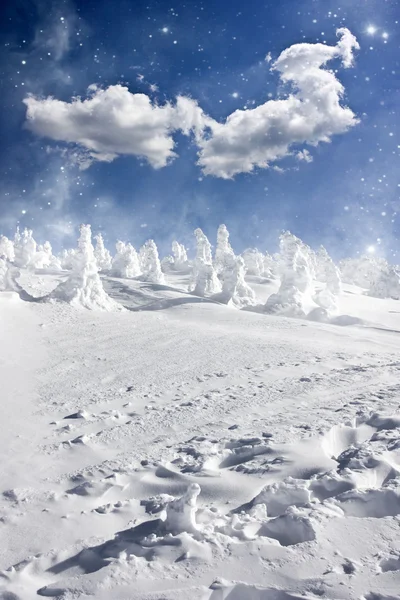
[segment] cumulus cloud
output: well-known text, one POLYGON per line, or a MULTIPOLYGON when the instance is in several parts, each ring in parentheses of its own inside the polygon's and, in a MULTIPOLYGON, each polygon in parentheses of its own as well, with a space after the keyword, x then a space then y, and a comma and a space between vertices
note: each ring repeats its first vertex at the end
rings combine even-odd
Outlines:
POLYGON ((120 85, 111 86, 104 90, 92 85, 89 89, 90 96, 86 99, 74 98, 70 103, 51 98, 41 99, 31 95, 23 100, 27 107, 27 127, 36 134, 56 140, 77 144, 87 150, 90 159, 109 162, 119 155, 130 155, 146 158, 154 168, 164 167, 175 157, 173 132, 179 130, 188 135, 192 130, 197 135, 199 127, 203 128, 207 118, 194 100, 184 97, 178 97, 175 104, 168 103, 162 106, 155 105, 146 94, 132 94, 127 88, 120 85))
POLYGON ((239 173, 249 173, 257 167, 264 168, 294 152, 292 147, 296 146, 295 156, 300 160, 311 161, 311 156, 300 145, 316 145, 320 142, 329 142, 333 135, 345 132, 358 122, 351 109, 341 104, 344 88, 333 72, 324 68, 329 61, 338 57, 346 69, 352 65, 354 49, 359 47, 356 39, 348 29, 338 29, 339 42, 334 46, 303 43, 294 45, 283 51, 271 68, 278 72, 282 83, 290 85, 291 93, 283 99, 271 100, 251 110, 235 110, 223 124, 206 115, 193 99, 179 95, 175 103, 156 104, 146 94, 132 93, 126 87, 115 85, 103 90, 94 85, 90 86, 87 99, 73 98, 71 102, 64 102, 50 97, 43 99, 33 96, 24 99, 27 109, 26 126, 35 134, 59 141, 75 144, 84 150, 89 160, 112 161, 121 154, 145 158, 155 169, 163 167, 176 157, 173 134, 179 130, 186 135, 193 135, 199 150, 199 164, 205 174, 228 179, 239 173))
POLYGON ((211 136, 201 142, 200 147, 199 163, 205 174, 226 178, 230 178, 239 173, 250 173, 255 167, 266 168, 273 162, 283 158, 291 153, 291 146, 301 144, 316 145, 320 142, 329 142, 333 135, 345 132, 358 122, 352 110, 340 104, 345 89, 333 72, 323 68, 327 62, 335 58, 341 58, 344 67, 350 67, 352 63, 352 50, 359 47, 356 38, 346 29, 339 29, 338 34, 341 38, 336 46, 303 43, 294 45, 283 51, 271 68, 279 72, 281 82, 292 85, 292 92, 287 98, 280 100, 271 100, 251 110, 237 110, 229 116, 223 124, 214 123, 211 136))

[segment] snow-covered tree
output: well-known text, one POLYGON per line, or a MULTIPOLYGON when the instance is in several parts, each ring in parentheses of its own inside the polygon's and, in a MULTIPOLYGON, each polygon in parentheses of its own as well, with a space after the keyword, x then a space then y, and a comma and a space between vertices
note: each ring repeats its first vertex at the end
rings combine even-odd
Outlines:
POLYGON ((162 271, 157 247, 154 240, 150 239, 144 244, 140 250, 140 262, 142 273, 142 280, 158 284, 164 284, 165 282, 164 275, 162 271))
POLYGON ((172 241, 172 250, 174 261, 174 267, 178 270, 182 269, 187 268, 188 264, 188 259, 186 250, 183 244, 176 241, 172 241))
POLYGON ((316 254, 316 279, 321 282, 326 284, 327 288, 332 294, 339 295, 342 290, 342 285, 340 272, 329 255, 324 246, 320 246, 320 247, 316 254))
POLYGON ((246 306, 252 306, 256 304, 255 294, 251 287, 245 282, 245 265, 243 257, 239 256, 232 259, 230 265, 226 264, 223 272, 222 273, 222 292, 218 296, 220 301, 232 306, 239 308, 242 308, 246 306))
POLYGON ((15 257, 14 246, 13 242, 5 236, 1 234, 0 239, 0 257, 5 259, 11 262, 13 262, 15 257))
POLYGON ((77 254, 77 250, 75 249, 63 249, 60 254, 59 258, 62 270, 72 270, 74 267, 75 261, 77 254))
POLYGON ((308 270, 309 270, 312 280, 314 280, 316 276, 317 262, 317 258, 316 254, 312 248, 300 239, 300 245, 302 253, 306 260, 308 270))
POLYGON ((222 273, 227 263, 231 264, 232 259, 234 259, 235 255, 229 241, 229 233, 226 226, 223 224, 221 224, 218 229, 217 234, 217 243, 215 251, 214 263, 214 267, 218 276, 221 272, 222 273))
POLYGON ((199 227, 194 232, 196 239, 196 261, 200 259, 206 264, 212 264, 212 254, 211 245, 207 237, 199 227))
POLYGON ((189 288, 195 295, 203 296, 209 294, 215 294, 221 291, 221 284, 218 278, 212 262, 211 244, 201 229, 197 228, 194 233, 196 237, 196 257, 192 269, 190 288, 189 288))
POLYGON ((50 294, 49 298, 60 301, 67 302, 76 307, 83 307, 92 310, 103 310, 108 311, 121 310, 123 307, 112 299, 105 291, 98 272, 97 264, 91 239, 91 229, 90 225, 81 225, 80 230, 80 237, 78 243, 78 249, 73 269, 68 279, 64 282, 58 285, 56 289, 50 294))
POLYGON ((247 274, 257 276, 263 276, 265 269, 264 262, 265 256, 256 248, 248 248, 243 251, 242 256, 247 274))
POLYGON ((277 276, 278 270, 278 264, 274 257, 267 252, 266 253, 263 258, 263 271, 262 275, 265 277, 270 278, 274 278, 277 276))
POLYGON ((38 245, 37 248, 36 253, 31 262, 32 266, 33 266, 37 269, 48 269, 61 270, 61 262, 58 258, 54 256, 52 251, 52 247, 49 241, 47 241, 42 245, 38 245))
POLYGON ((377 258, 372 256, 362 256, 358 258, 350 258, 340 261, 339 266, 343 282, 361 287, 367 289, 369 289, 380 276, 381 272, 385 272, 388 270, 389 266, 386 260, 381 258, 377 258))
POLYGON ((6 261, 1 258, 0 259, 0 291, 4 291, 6 288, 6 283, 7 265, 6 261))
POLYGON ((103 237, 101 233, 98 233, 95 237, 96 242, 95 251, 94 249, 95 256, 98 266, 99 271, 107 271, 111 268, 112 262, 112 258, 110 252, 105 248, 104 243, 103 237))
POLYGON ((291 316, 305 316, 305 304, 310 301, 312 278, 311 270, 308 263, 308 259, 302 248, 303 244, 301 240, 289 232, 284 232, 280 237, 280 258, 281 284, 277 293, 273 294, 269 297, 265 306, 266 311, 291 316))
POLYGON ((166 273, 170 272, 176 268, 176 264, 173 256, 169 255, 167 255, 160 261, 162 273, 166 273))
POLYGON ((16 266, 24 268, 33 265, 37 249, 37 245, 34 239, 32 230, 24 229, 21 235, 18 229, 15 238, 14 247, 15 255, 14 262, 16 266))
POLYGON ((112 260, 111 273, 114 276, 124 278, 133 278, 141 274, 141 271, 138 254, 132 244, 119 241, 116 244, 116 254, 112 260))
POLYGON ((400 269, 393 266, 388 266, 387 270, 382 270, 376 280, 372 282, 371 286, 368 292, 368 295, 376 298, 390 298, 400 300, 400 269))
POLYGON ((212 295, 221 292, 221 284, 214 269, 213 265, 209 263, 205 263, 203 259, 197 259, 195 269, 195 278, 191 285, 194 296, 195 295, 203 297, 207 295, 212 295))

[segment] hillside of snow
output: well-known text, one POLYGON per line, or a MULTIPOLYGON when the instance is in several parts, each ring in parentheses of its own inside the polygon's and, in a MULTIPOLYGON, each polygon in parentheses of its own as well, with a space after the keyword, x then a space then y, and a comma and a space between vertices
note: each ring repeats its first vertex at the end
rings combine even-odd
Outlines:
POLYGON ((180 243, 173 244, 173 256, 161 259, 152 239, 140 250, 120 241, 113 257, 100 239, 93 248, 90 227, 82 226, 77 248, 54 257, 50 244, 38 248, 31 232, 18 233, 14 241, 0 240, 0 372, 2 403, 0 446, 0 599, 29 600, 40 597, 77 600, 280 600, 325 598, 329 600, 398 600, 400 596, 400 303, 397 294, 398 268, 365 257, 335 265, 325 250, 314 252, 287 232, 281 236, 279 256, 269 256, 250 248, 238 257, 231 246, 226 228, 220 227, 215 252, 202 230, 195 231, 196 255, 192 261, 180 243))

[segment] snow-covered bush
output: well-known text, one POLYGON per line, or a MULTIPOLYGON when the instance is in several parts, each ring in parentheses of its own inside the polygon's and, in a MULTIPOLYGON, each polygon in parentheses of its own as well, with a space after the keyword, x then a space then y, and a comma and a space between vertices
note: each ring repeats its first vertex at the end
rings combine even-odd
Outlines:
POLYGON ((218 278, 212 262, 211 245, 208 239, 199 227, 194 233, 196 237, 196 257, 192 269, 190 288, 189 288, 195 295, 203 296, 209 294, 215 294, 221 291, 221 284, 218 278))
POLYGON ((245 281, 245 264, 243 258, 240 256, 232 259, 230 264, 225 264, 225 267, 222 273, 222 292, 216 296, 218 296, 218 300, 229 305, 240 309, 247 306, 254 306, 256 303, 255 293, 245 281))
POLYGON ((101 233, 99 233, 95 236, 96 244, 94 252, 99 271, 107 271, 111 268, 112 262, 112 258, 110 252, 105 248, 104 243, 103 237, 101 233))
POLYGON ((78 250, 73 270, 66 281, 58 285, 56 289, 50 294, 49 298, 60 301, 67 302, 76 307, 83 307, 92 310, 103 310, 108 311, 121 310, 123 307, 114 301, 105 291, 98 272, 97 264, 91 239, 91 229, 90 225, 81 225, 80 230, 80 237, 78 243, 78 250))
POLYGON ((183 244, 176 241, 172 241, 173 264, 175 269, 180 270, 187 268, 188 264, 188 259, 186 250, 183 244))
POLYGON ((229 239, 229 233, 225 225, 221 224, 218 229, 217 234, 217 243, 215 252, 214 263, 214 267, 218 276, 222 272, 227 264, 231 264, 232 260, 235 256, 234 252, 230 244, 229 239))
POLYGON ((16 266, 24 268, 30 266, 34 266, 34 262, 37 249, 37 245, 34 239, 32 230, 24 229, 21 235, 18 229, 15 238, 14 247, 15 255, 14 262, 16 266))
POLYGON ((280 237, 280 259, 281 284, 277 293, 270 296, 265 305, 265 311, 290 316, 305 316, 306 306, 304 305, 310 301, 310 297, 312 281, 312 276, 307 257, 302 248, 303 244, 300 239, 289 232, 284 232, 280 237))
POLYGON ((142 274, 142 280, 158 284, 164 284, 165 282, 164 276, 162 270, 157 247, 154 240, 150 239, 144 244, 140 250, 140 263, 142 274))
POLYGON ((5 236, 1 234, 0 239, 0 258, 3 258, 11 262, 13 262, 15 257, 14 246, 13 242, 5 236))
POLYGON ((112 260, 111 269, 111 274, 116 277, 127 278, 133 278, 140 275, 141 271, 138 254, 133 246, 129 243, 125 243, 119 240, 116 244, 116 254, 112 260))
POLYGON ((378 298, 390 298, 400 300, 400 269, 390 266, 386 270, 382 270, 374 282, 373 281, 367 295, 378 298))

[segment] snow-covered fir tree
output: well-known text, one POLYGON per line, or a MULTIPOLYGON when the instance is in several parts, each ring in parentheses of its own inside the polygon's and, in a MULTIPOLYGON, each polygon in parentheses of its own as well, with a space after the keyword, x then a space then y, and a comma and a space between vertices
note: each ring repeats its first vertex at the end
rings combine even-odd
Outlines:
POLYGON ((381 258, 377 258, 372 256, 362 256, 358 258, 348 258, 339 262, 339 266, 341 273, 342 281, 349 284, 356 285, 365 289, 369 289, 379 277, 381 273, 388 270, 389 266, 386 260, 381 258))
POLYGON ((400 268, 392 266, 388 266, 386 270, 381 270, 375 281, 373 281, 368 291, 368 295, 377 298, 391 298, 396 300, 400 300, 400 268))
POLYGON ((2 258, 8 261, 13 262, 15 258, 14 245, 13 241, 10 240, 10 239, 3 235, 1 235, 0 238, 0 258, 2 258))
POLYGON ((196 237, 196 257, 192 267, 191 280, 189 290, 195 294, 201 296, 209 294, 215 294, 221 292, 221 284, 218 278, 212 262, 211 243, 199 227, 194 233, 196 237))
POLYGON ((255 294, 251 287, 245 282, 245 273, 246 271, 243 257, 239 256, 232 259, 230 264, 226 263, 222 275, 222 292, 218 296, 219 301, 223 302, 231 306, 238 308, 242 308, 248 306, 254 306, 256 303, 256 299, 255 294))
POLYGON ((74 248, 70 249, 63 249, 60 254, 59 257, 60 262, 62 270, 72 270, 74 267, 75 260, 77 255, 77 250, 74 248))
POLYGON ((243 251, 241 256, 244 262, 245 268, 248 275, 258 276, 262 276, 265 271, 264 259, 265 259, 264 255, 256 248, 248 248, 243 251))
POLYGON ((308 263, 308 259, 302 248, 303 244, 301 240, 286 230, 280 237, 280 252, 281 258, 280 262, 281 284, 277 293, 273 294, 269 297, 265 306, 265 311, 270 312, 299 317, 305 316, 306 308, 305 304, 310 298, 312 279, 311 270, 308 263))
POLYGON ((38 245, 37 248, 36 253, 31 262, 32 266, 33 266, 37 269, 42 269, 61 270, 61 261, 57 257, 53 255, 52 247, 49 241, 47 241, 42 245, 38 245))
POLYGON ((229 233, 225 224, 221 224, 218 229, 217 234, 217 242, 215 252, 214 263, 214 267, 217 274, 218 275, 224 271, 226 264, 231 264, 232 259, 234 259, 235 255, 229 241, 229 233))
POLYGON ((316 279, 321 282, 326 284, 327 289, 333 294, 339 295, 342 290, 342 285, 340 272, 338 268, 334 263, 324 246, 320 246, 316 254, 316 279))
POLYGON ((213 265, 209 263, 205 263, 203 259, 197 259, 194 271, 195 277, 191 286, 193 294, 202 297, 215 294, 221 292, 221 284, 215 271, 213 265))
POLYGON ((179 243, 176 240, 172 242, 173 264, 174 268, 178 270, 186 269, 188 266, 188 261, 187 252, 184 245, 179 243))
POLYGON ((127 279, 136 277, 140 275, 141 271, 138 254, 134 247, 129 243, 125 243, 121 241, 117 241, 116 246, 116 254, 112 260, 111 269, 111 274, 116 277, 127 278, 127 279))
POLYGON ((97 264, 91 239, 91 229, 90 225, 81 225, 80 230, 80 237, 78 243, 78 249, 72 272, 66 281, 58 285, 56 289, 50 294, 49 298, 60 301, 67 302, 76 307, 83 307, 92 310, 103 310, 108 311, 121 310, 123 307, 112 299, 105 291, 98 272, 97 264))
POLYGON ((3 291, 7 289, 6 282, 7 266, 7 262, 2 258, 0 256, 0 291, 3 291))
POLYGON ((101 233, 99 233, 93 238, 96 240, 95 251, 94 249, 95 256, 98 266, 99 271, 107 271, 111 268, 112 262, 112 258, 110 252, 105 247, 103 237, 101 233))
POLYGON ((21 235, 18 229, 15 237, 14 248, 15 255, 14 262, 17 267, 25 268, 29 266, 33 266, 36 253, 37 249, 37 244, 33 237, 33 233, 32 230, 24 229, 21 235))
POLYGON ((140 250, 140 262, 142 274, 142 280, 158 284, 165 284, 165 279, 162 270, 157 247, 154 240, 150 239, 144 244, 140 250))

